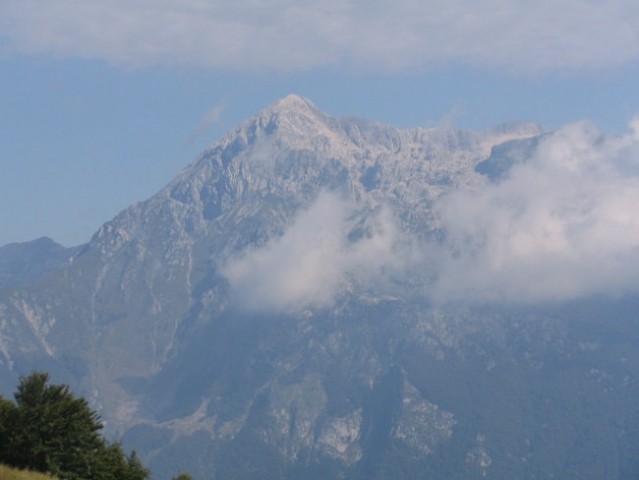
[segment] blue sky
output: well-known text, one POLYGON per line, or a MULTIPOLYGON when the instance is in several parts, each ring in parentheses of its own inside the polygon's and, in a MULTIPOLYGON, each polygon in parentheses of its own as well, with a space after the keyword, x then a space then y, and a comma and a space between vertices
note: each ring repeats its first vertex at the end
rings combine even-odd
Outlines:
POLYGON ((290 92, 304 95, 329 114, 363 116, 402 127, 433 126, 446 122, 462 128, 482 129, 509 120, 533 120, 553 129, 586 118, 611 135, 623 134, 630 119, 639 112, 639 3, 622 0, 599 2, 584 0, 529 1, 511 0, 462 0, 332 1, 246 0, 226 1, 192 0, 89 1, 55 0, 0 0, 0 233, 0 245, 46 235, 67 246, 87 242, 95 230, 122 209, 155 193, 209 144, 246 117, 290 92))

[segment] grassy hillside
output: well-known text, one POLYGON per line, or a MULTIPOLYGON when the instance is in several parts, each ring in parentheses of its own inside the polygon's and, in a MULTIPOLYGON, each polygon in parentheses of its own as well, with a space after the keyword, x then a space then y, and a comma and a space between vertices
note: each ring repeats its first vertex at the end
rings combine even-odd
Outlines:
POLYGON ((55 480, 55 477, 36 472, 32 472, 24 470, 20 470, 14 469, 0 464, 0 480, 55 480))

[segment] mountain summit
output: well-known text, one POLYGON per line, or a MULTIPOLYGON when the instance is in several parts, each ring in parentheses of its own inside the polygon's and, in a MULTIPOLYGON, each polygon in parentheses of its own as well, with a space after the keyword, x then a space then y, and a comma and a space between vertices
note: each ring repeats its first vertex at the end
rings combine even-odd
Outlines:
POLYGON ((440 303, 429 293, 439 267, 460 257, 463 250, 443 251, 442 216, 456 205, 445 201, 456 190, 471 192, 507 176, 539 142, 543 131, 532 124, 509 125, 482 132, 446 128, 401 130, 375 121, 327 116, 306 99, 292 94, 259 112, 210 147, 156 195, 119 213, 70 259, 29 285, 0 289, 0 382, 8 393, 19 376, 39 368, 89 396, 100 411, 109 433, 137 450, 161 480, 186 470, 198 478, 224 479, 429 478, 627 478, 636 464, 631 447, 639 438, 634 402, 639 386, 631 359, 637 357, 636 327, 628 316, 637 302, 527 307, 440 303), (599 336, 602 312, 616 313, 607 335, 599 336))

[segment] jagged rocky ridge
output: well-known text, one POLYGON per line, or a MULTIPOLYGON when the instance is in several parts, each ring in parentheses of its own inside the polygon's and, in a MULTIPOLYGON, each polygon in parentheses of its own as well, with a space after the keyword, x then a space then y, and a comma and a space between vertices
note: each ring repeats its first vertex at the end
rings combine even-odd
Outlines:
POLYGON ((639 431, 633 399, 637 396, 635 300, 580 302, 550 307, 436 306, 423 294, 429 273, 421 270, 414 243, 438 241, 439 223, 434 201, 457 187, 473 188, 501 177, 544 132, 533 124, 514 124, 479 133, 448 128, 402 130, 365 120, 328 117, 303 97, 289 96, 258 113, 211 147, 154 197, 132 206, 105 224, 68 264, 28 286, 0 289, 0 377, 6 393, 12 390, 17 376, 37 367, 51 371, 55 380, 69 382, 96 402, 111 433, 139 450, 161 480, 186 469, 199 478, 364 478, 624 478, 637 469, 633 454, 639 431), (320 247, 298 253, 299 243, 320 247), (603 333, 600 317, 613 318, 603 333))

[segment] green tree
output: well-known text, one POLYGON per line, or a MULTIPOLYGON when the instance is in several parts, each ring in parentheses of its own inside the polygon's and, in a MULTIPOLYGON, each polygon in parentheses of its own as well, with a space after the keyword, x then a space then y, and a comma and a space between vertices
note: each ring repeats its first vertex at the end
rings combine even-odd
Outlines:
POLYGON ((7 462, 15 466, 50 473, 68 478, 87 478, 93 473, 91 468, 96 454, 104 445, 104 441, 98 433, 102 427, 97 414, 90 409, 85 399, 75 397, 66 385, 48 385, 48 374, 37 372, 21 380, 15 395, 16 407, 6 420, 9 431, 6 439, 9 443, 7 450, 8 455, 7 462))
POLYGON ((182 473, 178 475, 173 477, 172 476, 172 480, 192 480, 192 476, 187 473, 182 473))
POLYGON ((114 479, 121 480, 144 480, 148 478, 150 473, 142 464, 134 450, 127 457, 119 443, 113 443, 100 452, 99 461, 99 467, 91 480, 110 480, 114 479))
POLYGON ((144 468, 134 452, 127 457, 119 444, 109 444, 100 434, 102 425, 98 414, 91 409, 86 400, 75 396, 66 385, 49 385, 47 373, 36 372, 21 379, 15 397, 15 404, 0 397, 0 461, 16 467, 50 473, 69 480, 91 479, 100 480, 143 480, 149 477, 149 471, 144 468))
POLYGON ((134 449, 129 455, 126 460, 126 467, 123 472, 123 476, 121 478, 124 480, 143 480, 149 477, 150 471, 143 466, 136 453, 134 449))
POLYGON ((13 419, 16 417, 16 407, 14 403, 0 396, 0 459, 7 459, 10 455, 10 437, 12 430, 13 419))

